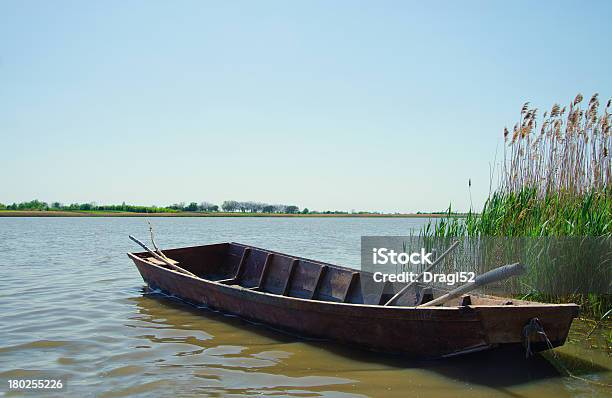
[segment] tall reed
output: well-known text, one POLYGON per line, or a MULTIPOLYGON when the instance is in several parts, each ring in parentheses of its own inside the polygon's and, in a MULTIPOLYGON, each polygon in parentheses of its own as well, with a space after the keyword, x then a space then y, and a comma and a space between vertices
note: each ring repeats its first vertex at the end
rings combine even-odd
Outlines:
POLYGON ((590 191, 604 192, 612 179, 612 170, 609 152, 612 146, 611 123, 609 109, 612 101, 608 100, 601 114, 598 93, 592 96, 587 105, 583 108, 583 96, 579 93, 572 102, 562 108, 559 104, 555 104, 550 111, 544 112, 539 128, 537 120, 538 108, 529 108, 529 103, 525 103, 521 109, 520 118, 511 132, 504 128, 504 160, 500 187, 502 192, 519 194, 524 188, 535 189, 540 199, 552 194, 582 195, 590 191))
MULTIPOLYGON (((580 93, 567 106, 554 105, 550 111, 546 111, 538 123, 538 108, 531 108, 527 102, 521 107, 519 120, 510 131, 504 128, 504 159, 500 170, 497 189, 490 194, 480 214, 470 211, 464 219, 451 218, 449 209, 449 217, 430 223, 423 228, 422 235, 440 237, 529 237, 533 238, 552 237, 604 237, 603 244, 609 244, 612 233, 612 165, 610 158, 612 144, 610 99, 602 110, 597 93, 585 104, 580 93)), ((549 286, 555 283, 555 278, 567 285, 589 286, 579 279, 582 271, 586 280, 594 275, 585 275, 594 267, 587 261, 573 263, 576 269, 569 273, 567 268, 560 269, 557 260, 538 257, 526 282, 531 286, 549 286)), ((573 294, 562 296, 555 296, 536 289, 530 293, 532 297, 552 302, 577 301, 584 306, 586 313, 597 316, 612 305, 610 292, 592 292, 577 289, 573 294)), ((610 278, 611 265, 609 259, 595 269, 602 269, 601 278, 610 278)))

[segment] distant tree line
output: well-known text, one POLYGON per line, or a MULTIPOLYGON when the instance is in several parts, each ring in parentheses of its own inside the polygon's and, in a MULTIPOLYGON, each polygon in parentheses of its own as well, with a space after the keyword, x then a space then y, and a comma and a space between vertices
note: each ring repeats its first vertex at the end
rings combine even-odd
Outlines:
POLYGON ((55 210, 74 211, 105 211, 149 213, 170 212, 177 211, 167 207, 147 206, 130 205, 123 203, 120 205, 98 205, 94 203, 74 203, 67 205, 57 202, 49 203, 37 200, 33 200, 27 202, 15 203, 8 205, 0 204, 0 210, 28 210, 51 211, 55 210))
MULTIPOLYGON (((56 210, 73 211, 98 211, 121 212, 153 213, 174 212, 220 212, 219 206, 209 202, 191 202, 187 204, 184 202, 173 204, 166 207, 130 205, 124 202, 120 205, 98 205, 95 203, 75 203, 67 205, 57 202, 49 203, 37 200, 33 200, 27 202, 15 203, 8 205, 0 204, 0 210, 27 210, 50 211, 56 210)), ((230 200, 222 202, 221 209, 225 212, 273 213, 286 214, 295 214, 300 213, 299 207, 294 205, 272 205, 264 203, 248 201, 242 202, 230 200)), ((300 212, 307 215, 310 211, 306 208, 300 212)))
MULTIPOLYGON (((299 207, 294 205, 285 205, 279 204, 273 205, 265 203, 249 201, 243 202, 230 200, 222 202, 221 209, 226 212, 239 212, 262 213, 273 213, 292 214, 296 214, 300 212, 299 207)), ((306 214, 310 211, 306 208, 301 212, 306 214)))
POLYGON ((0 202, 0 210, 49 210, 49 205, 45 202, 37 200, 33 200, 28 202, 14 203, 11 205, 5 205, 0 202))
POLYGON ((197 202, 190 202, 189 204, 181 203, 171 205, 166 208, 177 211, 202 212, 219 212, 219 206, 208 202, 202 202, 198 204, 197 202))
MULTIPOLYGON (((260 202, 227 200, 219 206, 209 202, 204 201, 199 203, 195 202, 187 203, 183 202, 161 207, 155 206, 151 206, 129 205, 124 202, 119 205, 98 205, 94 202, 88 203, 81 203, 63 204, 59 202, 53 202, 49 203, 38 200, 26 201, 28 202, 15 203, 8 205, 0 203, 0 210, 45 211, 55 211, 59 210, 68 211, 94 211, 117 212, 152 213, 187 212, 200 212, 213 213, 222 211, 227 212, 252 213, 285 214, 382 214, 377 212, 351 211, 350 213, 346 211, 312 211, 307 208, 301 209, 297 205, 274 204, 269 204, 260 202)), ((429 214, 423 212, 418 214, 429 214)))

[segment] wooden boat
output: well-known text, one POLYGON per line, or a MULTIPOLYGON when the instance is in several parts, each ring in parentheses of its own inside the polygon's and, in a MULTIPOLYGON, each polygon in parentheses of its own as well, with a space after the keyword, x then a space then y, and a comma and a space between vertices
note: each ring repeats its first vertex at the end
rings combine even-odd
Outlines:
POLYGON ((579 307, 574 304, 548 304, 481 295, 473 295, 453 300, 441 306, 417 307, 414 300, 424 288, 415 284, 415 292, 403 297, 391 306, 382 306, 391 296, 382 289, 377 293, 364 294, 364 283, 371 279, 371 275, 352 269, 236 243, 222 243, 209 245, 164 250, 164 254, 195 276, 188 275, 171 268, 147 252, 128 253, 149 287, 193 303, 260 322, 301 335, 331 340, 372 350, 402 354, 416 358, 431 358, 457 355, 507 345, 522 347, 528 338, 532 350, 537 351, 564 344, 573 318, 577 316, 579 307), (538 319, 550 342, 546 343, 541 334, 534 333, 525 338, 526 327, 534 318, 538 319))

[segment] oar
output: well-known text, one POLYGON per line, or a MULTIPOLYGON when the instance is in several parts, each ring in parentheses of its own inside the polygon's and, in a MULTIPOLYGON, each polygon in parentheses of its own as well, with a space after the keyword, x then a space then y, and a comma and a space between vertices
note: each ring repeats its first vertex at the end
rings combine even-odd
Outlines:
POLYGON ((458 246, 459 242, 455 241, 451 246, 430 265, 427 269, 417 276, 414 280, 409 283, 397 293, 382 306, 387 306, 392 304, 399 298, 405 294, 411 286, 415 284, 421 278, 425 272, 429 272, 448 254, 458 246))
POLYGON ((167 259, 161 256, 150 249, 143 243, 136 238, 129 234, 129 238, 136 243, 146 250, 150 254, 155 258, 169 266, 171 268, 179 272, 195 277, 198 276, 174 264, 167 259))
POLYGON ((510 277, 522 274, 525 270, 523 266, 519 263, 515 263, 513 264, 505 265, 487 272, 475 278, 474 282, 465 284, 454 290, 429 302, 419 305, 419 307, 433 306, 444 303, 463 294, 485 285, 504 280, 510 277))

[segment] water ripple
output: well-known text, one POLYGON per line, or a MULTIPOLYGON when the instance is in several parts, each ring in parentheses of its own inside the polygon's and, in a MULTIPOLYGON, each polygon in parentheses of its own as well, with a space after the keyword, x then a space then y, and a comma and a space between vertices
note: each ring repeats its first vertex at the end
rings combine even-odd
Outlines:
MULTIPOLYGON (((56 396, 93 396, 108 397, 168 395, 169 391, 178 396, 272 396, 295 397, 318 396, 330 397, 385 396, 407 390, 419 396, 449 395, 469 397, 484 397, 501 392, 515 396, 606 396, 605 392, 561 377, 541 364, 512 366, 491 359, 484 361, 501 376, 478 377, 472 370, 483 366, 468 361, 446 362, 442 365, 418 365, 338 347, 333 344, 300 340, 232 317, 193 307, 161 295, 144 293, 142 280, 124 253, 135 249, 127 238, 128 234, 147 235, 147 225, 142 218, 0 218, 0 377, 36 376, 52 373, 69 377, 68 389, 56 396)), ((348 266, 358 266, 360 235, 402 235, 420 226, 423 219, 181 219, 154 219, 159 241, 165 248, 222 241, 236 241, 348 266)), ((605 355, 589 355, 589 360, 597 364, 602 379, 611 378, 605 368, 610 362, 605 355)), ((575 345, 567 349, 575 358, 584 355, 575 345)))

